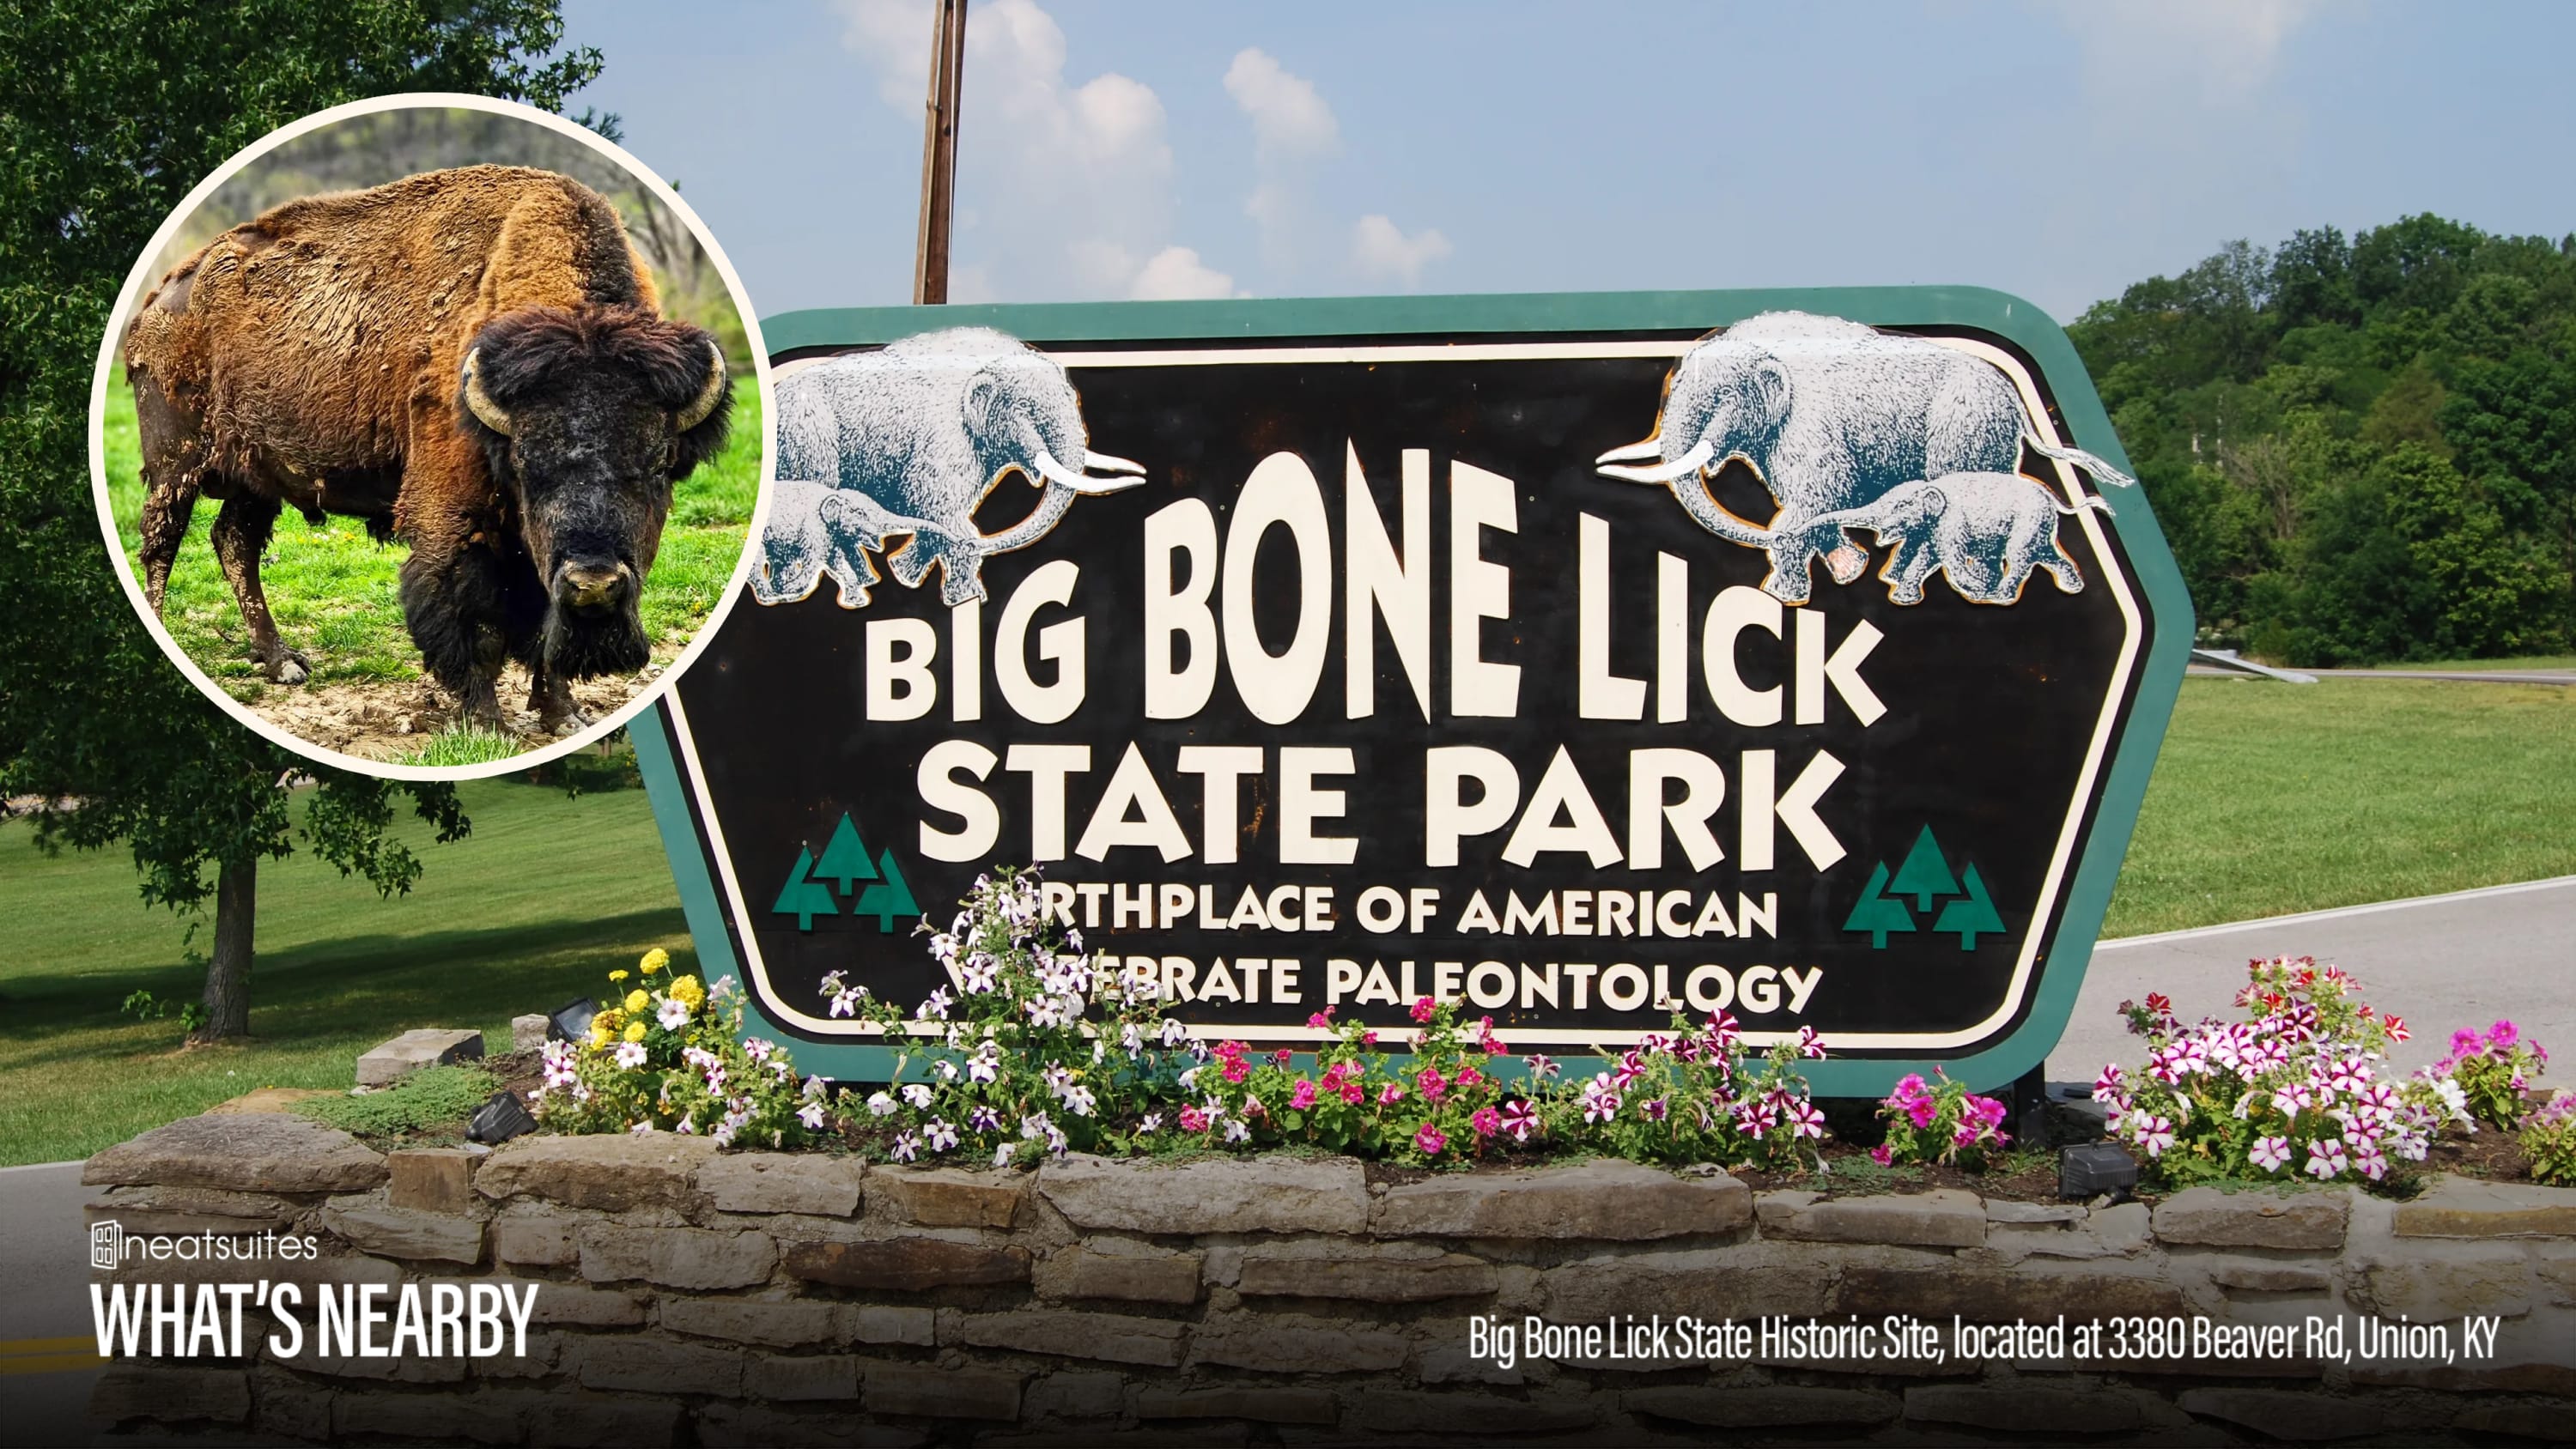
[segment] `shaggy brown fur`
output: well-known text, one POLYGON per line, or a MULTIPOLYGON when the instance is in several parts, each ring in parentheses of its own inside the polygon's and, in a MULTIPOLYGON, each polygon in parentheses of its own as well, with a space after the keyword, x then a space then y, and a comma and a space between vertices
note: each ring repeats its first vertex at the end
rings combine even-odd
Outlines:
MULTIPOLYGON (((269 677, 300 682, 306 664, 277 639, 257 583, 257 560, 281 506, 363 518, 377 535, 406 541, 406 616, 432 670, 477 715, 498 716, 490 694, 502 653, 532 659, 547 608, 551 556, 524 537, 520 482, 509 463, 511 444, 460 413, 460 364, 489 329, 535 315, 590 341, 513 363, 521 380, 590 358, 637 371, 639 387, 684 404, 708 378, 710 344, 703 330, 658 319, 658 297, 610 202, 556 172, 483 165, 419 175, 374 189, 294 200, 222 235, 174 268, 148 295, 125 333, 124 354, 135 391, 147 494, 141 527, 147 592, 156 609, 197 496, 223 501, 213 538, 269 677)), ((702 426, 651 446, 693 466, 723 437, 722 405, 702 426)), ((663 516, 656 510, 634 573, 638 588, 663 516)), ((540 707, 570 708, 540 667, 540 707)))

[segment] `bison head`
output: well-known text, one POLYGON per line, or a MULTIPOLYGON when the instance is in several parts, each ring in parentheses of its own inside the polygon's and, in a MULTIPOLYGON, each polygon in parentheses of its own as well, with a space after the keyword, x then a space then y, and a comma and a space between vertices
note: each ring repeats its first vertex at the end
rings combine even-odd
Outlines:
POLYGON ((677 483, 721 446, 729 420, 730 386, 720 350, 706 330, 631 306, 530 309, 503 315, 478 330, 460 368, 459 405, 463 426, 480 441, 545 593, 544 663, 561 678, 640 670, 650 655, 638 605, 677 483))

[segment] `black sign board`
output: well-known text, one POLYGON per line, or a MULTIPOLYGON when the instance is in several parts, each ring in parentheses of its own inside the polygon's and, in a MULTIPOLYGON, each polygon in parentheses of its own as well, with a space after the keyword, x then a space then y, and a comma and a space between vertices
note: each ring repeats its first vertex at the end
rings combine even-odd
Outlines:
POLYGON ((909 1002, 945 979, 916 936, 992 864, 1039 864, 1051 907, 1092 950, 1160 983, 1172 1013, 1207 1033, 1294 1046, 1326 1007, 1401 1035, 1415 996, 1461 999, 1524 1050, 1615 1048, 1682 1011, 1730 1010, 1756 1040, 1813 1027, 1832 1049, 1819 1088, 1857 1092, 1931 1061, 1987 1084, 2034 1065, 2063 1028, 2180 674, 2190 618, 2172 562, 2061 333, 2025 305, 1985 293, 1891 292, 944 310, 991 324, 924 329, 916 310, 775 318, 779 460, 753 585, 639 741, 705 960, 740 972, 770 1028, 812 1044, 870 1042, 818 995, 827 971, 909 1002))

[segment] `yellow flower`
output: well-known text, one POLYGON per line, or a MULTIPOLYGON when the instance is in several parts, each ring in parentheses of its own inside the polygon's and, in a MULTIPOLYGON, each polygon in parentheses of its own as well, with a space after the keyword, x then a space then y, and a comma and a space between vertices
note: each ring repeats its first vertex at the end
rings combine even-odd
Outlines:
POLYGON ((596 1029, 614 1032, 622 1025, 625 1019, 625 1014, 612 1007, 596 1014, 592 1023, 596 1029))
POLYGON ((623 1034, 626 1042, 641 1042, 647 1034, 647 1029, 643 1021, 629 1023, 623 1034))
POLYGON ((595 1021, 590 1036, 590 1045, 594 1050, 603 1049, 609 1044, 610 1033, 607 1027, 595 1021))
POLYGON ((624 1010, 630 1013, 641 1013, 650 1005, 650 998, 644 990, 638 989, 629 993, 623 1002, 624 1010))
POLYGON ((694 976, 684 975, 674 979, 667 990, 669 995, 684 1002, 694 1011, 702 1004, 705 998, 705 990, 694 976))
POLYGON ((630 973, 622 968, 609 973, 608 979, 615 983, 628 979, 630 973))
POLYGON ((659 947, 648 950, 642 957, 639 964, 643 974, 649 976, 661 971, 669 965, 668 953, 659 947))

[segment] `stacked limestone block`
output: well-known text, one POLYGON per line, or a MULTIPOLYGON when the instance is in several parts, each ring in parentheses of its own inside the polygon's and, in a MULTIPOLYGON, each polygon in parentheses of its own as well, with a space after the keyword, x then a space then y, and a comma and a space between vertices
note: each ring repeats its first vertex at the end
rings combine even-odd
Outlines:
MULTIPOLYGON (((318 1235, 326 1257, 264 1272, 318 1282, 484 1279, 540 1283, 526 1358, 120 1363, 100 1383, 96 1411, 114 1420, 245 1427, 261 1435, 313 1439, 373 1434, 486 1443, 914 1443, 1166 1434, 1193 1441, 1525 1436, 1600 1439, 2025 1437, 2047 1443, 2074 1431, 2196 1442, 2273 1438, 2483 1442, 2576 1434, 2576 1193, 2451 1180, 2404 1204, 2344 1191, 2177 1194, 2152 1207, 1989 1202, 1957 1190, 1857 1198, 1754 1191, 1719 1172, 1673 1174, 1616 1161, 1374 1184, 1351 1160, 1223 1159, 1162 1166, 1074 1157, 1031 1174, 872 1167, 830 1156, 728 1153, 686 1137, 524 1138, 497 1151, 376 1152, 292 1116, 238 1116, 179 1122, 93 1158, 86 1180, 110 1188, 91 1211, 138 1233, 285 1229, 318 1235), (2336 1362, 1755 1360, 1710 1366, 1602 1358, 1490 1363, 1467 1354, 1471 1315, 1591 1323, 1657 1316, 2002 1322, 2203 1315, 2227 1323, 2296 1323, 2313 1314, 2440 1320, 2475 1312, 2504 1316, 2493 1363, 2394 1367, 2336 1362)), ((235 1267, 130 1265, 122 1277, 249 1277, 235 1267)))

